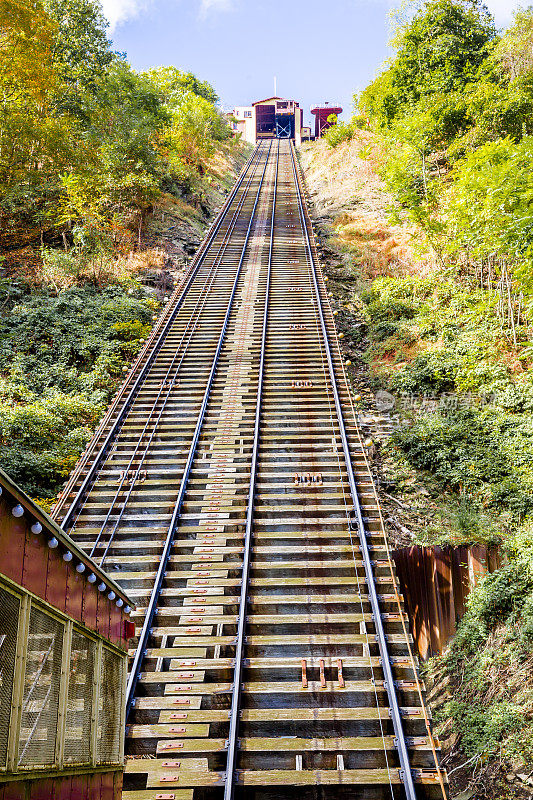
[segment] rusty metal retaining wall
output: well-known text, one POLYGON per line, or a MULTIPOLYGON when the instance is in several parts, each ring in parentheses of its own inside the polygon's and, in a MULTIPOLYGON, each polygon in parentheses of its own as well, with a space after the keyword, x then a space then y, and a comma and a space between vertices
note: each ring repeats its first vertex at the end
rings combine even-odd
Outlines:
POLYGON ((429 547, 413 546, 394 551, 393 556, 401 589, 403 593, 409 615, 411 631, 421 658, 426 659, 433 655, 441 653, 446 644, 455 633, 457 623, 465 613, 465 601, 470 591, 483 575, 498 568, 502 560, 499 546, 489 547, 481 545, 455 547, 429 547))

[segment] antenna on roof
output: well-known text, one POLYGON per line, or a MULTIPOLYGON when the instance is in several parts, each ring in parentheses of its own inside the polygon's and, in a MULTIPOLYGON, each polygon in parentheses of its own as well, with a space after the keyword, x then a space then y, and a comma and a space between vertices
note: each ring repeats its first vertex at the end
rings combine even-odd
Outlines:
POLYGON ((274 76, 274 96, 277 96, 277 78, 278 77, 274 76))

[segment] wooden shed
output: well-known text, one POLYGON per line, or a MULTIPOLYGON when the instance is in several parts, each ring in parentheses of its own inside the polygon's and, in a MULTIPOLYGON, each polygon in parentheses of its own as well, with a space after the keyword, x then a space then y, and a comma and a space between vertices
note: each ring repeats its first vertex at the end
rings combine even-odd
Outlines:
POLYGON ((19 488, 0 469, 0 679, 0 800, 66 800, 70 798, 98 798, 112 800, 121 796, 123 763, 123 742, 128 639, 132 636, 131 603, 122 589, 19 488))

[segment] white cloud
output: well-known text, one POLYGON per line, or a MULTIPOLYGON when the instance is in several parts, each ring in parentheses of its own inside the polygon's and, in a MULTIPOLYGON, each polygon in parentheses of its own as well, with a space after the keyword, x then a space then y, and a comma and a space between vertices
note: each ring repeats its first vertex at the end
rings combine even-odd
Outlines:
POLYGON ((233 8, 233 4, 232 0, 201 0, 200 9, 200 16, 203 18, 207 17, 210 12, 215 11, 215 12, 222 11, 229 11, 233 8))
MULTIPOLYGON (((137 16, 148 9, 157 0, 101 0, 103 11, 110 24, 111 32, 120 24, 137 16)), ((527 5, 526 0, 485 0, 488 7, 495 15, 498 24, 503 25, 510 22, 514 11, 521 5, 527 5)), ((201 19, 206 19, 212 12, 228 12, 234 8, 234 0, 194 0, 195 4, 199 4, 199 15, 201 19)), ((362 0, 372 5, 376 3, 386 5, 386 0, 362 0)), ((398 7, 402 0, 390 0, 390 7, 398 7)))
POLYGON ((142 11, 146 10, 149 4, 149 0, 101 0, 104 15, 109 22, 111 32, 113 32, 117 25, 136 16, 142 11))
MULTIPOLYGON (((101 0, 103 12, 110 24, 110 29, 112 33, 116 27, 122 23, 137 16, 141 13, 147 11, 157 0, 101 0)), ((230 11, 233 7, 233 0, 199 0, 199 17, 205 19, 213 12, 219 12, 230 11)), ((198 0, 195 0, 195 6, 198 2, 198 0)))

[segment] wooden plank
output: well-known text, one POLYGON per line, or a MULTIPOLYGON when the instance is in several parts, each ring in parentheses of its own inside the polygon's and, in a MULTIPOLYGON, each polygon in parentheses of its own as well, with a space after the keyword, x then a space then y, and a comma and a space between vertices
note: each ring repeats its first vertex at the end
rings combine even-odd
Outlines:
MULTIPOLYGON (((173 648, 150 648, 146 653, 146 658, 174 657, 176 661, 175 666, 169 671, 165 673, 169 680, 180 680, 178 674, 179 670, 186 669, 190 667, 203 669, 207 668, 230 669, 234 666, 234 660, 229 658, 216 659, 202 658, 176 657, 178 651, 173 648)), ((148 673, 143 673, 143 678, 148 679, 148 673)), ((181 652, 181 648, 178 652, 181 652)))
MULTIPOLYGON (((180 720, 184 720, 184 724, 197 723, 226 722, 229 720, 229 709, 196 709, 180 708, 176 707, 176 712, 183 712, 180 720)), ((139 724, 132 724, 127 726, 128 736, 134 730, 140 733, 145 732, 147 736, 152 736, 156 734, 161 734, 168 726, 162 727, 156 724, 149 725, 139 724)))
POLYGON ((310 786, 333 785, 387 785, 391 784, 396 785, 401 783, 398 769, 392 769, 319 770, 238 770, 238 784, 246 786, 310 786))
MULTIPOLYGON (((368 643, 375 643, 375 638, 374 634, 320 634, 296 635, 288 631, 286 635, 258 635, 252 634, 247 637, 247 643, 253 645, 286 645, 290 642, 292 644, 317 645, 368 643)), ((403 634, 387 634, 387 641, 396 644, 406 644, 405 636, 403 634)), ((412 642, 412 637, 408 640, 412 642)))
MULTIPOLYGON (((227 670, 233 668, 233 659, 178 659, 176 663, 175 668, 179 665, 179 669, 158 673, 147 672, 142 674, 141 681, 148 683, 159 683, 182 682, 180 671, 188 666, 214 670, 227 670)), ((290 669, 301 670, 301 657, 282 657, 276 658, 252 657, 245 659, 245 666, 256 669, 271 669, 275 670, 290 669)), ((380 665, 379 657, 358 656, 342 656, 343 667, 365 668, 371 666, 378 669, 380 665)), ((147 654, 147 658, 166 657, 175 657, 178 651, 172 648, 163 648, 159 649, 151 649, 147 654)), ((396 666, 407 667, 412 667, 409 655, 392 657, 392 661, 396 666)), ((318 667, 320 658, 311 656, 306 658, 308 667, 318 667)), ((335 668, 337 664, 337 657, 324 657, 326 667, 331 666, 335 668)))
POLYGON ((182 787, 208 786, 219 785, 223 782, 224 773, 219 773, 209 770, 207 758, 172 758, 138 759, 127 759, 124 773, 129 774, 146 775, 146 788, 159 787, 164 788, 177 786, 182 787))
POLYGON ((200 692, 203 694, 213 694, 226 693, 231 691, 232 687, 232 683, 206 683, 199 685, 191 682, 190 684, 176 683, 170 684, 165 687, 165 695, 172 695, 193 692, 200 692))
MULTIPOLYGON (((383 736, 377 735, 364 737, 329 737, 320 738, 280 737, 244 737, 240 739, 240 750, 251 752, 303 752, 344 751, 395 751, 394 736, 383 736)), ((218 752, 225 752, 227 748, 227 740, 207 738, 197 739, 190 738, 163 742, 165 746, 163 753, 175 752, 192 753, 203 752, 207 753, 218 752)), ((431 752, 431 745, 428 737, 414 737, 409 744, 409 749, 431 752)))
MULTIPOLYGON (((372 751, 395 750, 394 736, 382 736, 378 735, 373 737, 334 737, 312 738, 288 737, 243 737, 240 741, 240 750, 252 752, 281 752, 302 751, 311 752, 334 751, 372 751)), ((431 746, 428 738, 418 737, 411 745, 413 749, 431 750, 431 746)))
POLYGON ((178 753, 195 753, 200 752, 204 753, 223 752, 227 751, 227 739, 202 738, 198 739, 188 738, 190 739, 168 740, 157 744, 157 754, 178 753))
MULTIPOLYGON (((374 707, 365 707, 345 708, 341 707, 333 708, 329 707, 325 708, 316 707, 306 708, 271 709, 242 709, 242 721, 250 722, 273 721, 338 721, 389 719, 389 711, 387 707, 374 707)), ((410 718, 419 719, 423 718, 422 710, 417 707, 405 709, 410 718)))
POLYGON ((306 623, 320 625, 332 625, 340 623, 359 623, 363 621, 369 622, 373 619, 371 613, 300 613, 296 612, 292 614, 249 614, 247 618, 249 624, 292 625, 301 625, 306 623))
POLYGON ((171 627, 167 628, 163 627, 157 627, 152 629, 152 636, 157 637, 165 635, 173 636, 173 647, 177 647, 190 648, 192 642, 199 647, 214 646, 218 644, 223 645, 231 645, 235 644, 235 636, 208 636, 192 633, 188 633, 182 636, 176 635, 181 632, 185 634, 186 628, 171 627))
MULTIPOLYGON (((346 681, 344 687, 340 686, 337 680, 326 681, 323 687, 319 681, 308 681, 308 687, 303 689, 301 681, 273 681, 247 682, 243 684, 243 693, 248 694, 290 694, 311 692, 372 693, 374 689, 383 690, 383 681, 377 680, 373 683, 369 680, 353 681, 346 681)), ((212 696, 231 693, 233 687, 233 683, 210 683, 198 684, 191 681, 189 685, 166 683, 164 697, 139 697, 136 701, 136 708, 151 709, 176 708, 173 702, 173 695, 188 695, 193 692, 205 696, 212 696)))
MULTIPOLYGON (((125 773, 130 774, 159 774, 162 770, 164 771, 169 768, 164 766, 165 761, 158 758, 126 758, 125 765, 125 773)), ((189 757, 178 761, 173 759, 171 763, 181 771, 200 770, 207 769, 207 758, 193 758, 189 757)))
MULTIPOLYGON (((396 768, 388 769, 329 770, 238 770, 238 784, 246 786, 305 786, 338 785, 396 785, 401 784, 400 770, 396 768)), ((414 773, 415 783, 423 785, 438 785, 438 776, 436 770, 425 770, 414 773)))
POLYGON ((161 739, 173 737, 177 735, 181 737, 207 737, 209 734, 209 724, 194 723, 175 721, 170 724, 136 725, 129 725, 127 732, 128 738, 137 739, 161 739))
POLYGON ((226 773, 210 771, 207 767, 203 769, 180 770, 169 767, 159 773, 153 773, 148 776, 147 783, 147 787, 172 787, 177 786, 184 787, 206 787, 223 786, 226 773))

